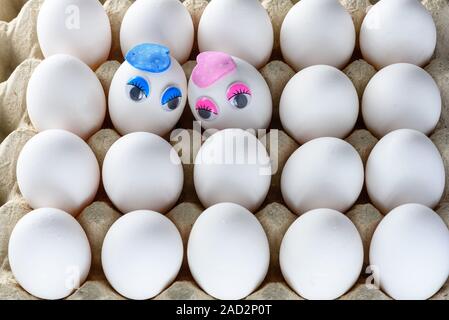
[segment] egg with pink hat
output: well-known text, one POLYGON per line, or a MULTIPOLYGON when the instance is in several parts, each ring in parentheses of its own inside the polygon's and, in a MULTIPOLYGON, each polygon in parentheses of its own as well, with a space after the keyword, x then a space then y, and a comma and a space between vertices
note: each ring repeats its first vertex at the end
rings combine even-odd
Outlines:
POLYGON ((220 130, 229 128, 252 129, 264 129, 269 126, 272 114, 272 100, 268 85, 257 69, 247 62, 241 59, 222 52, 210 52, 200 53, 197 58, 197 64, 193 70, 189 83, 188 96, 190 107, 196 119, 201 122, 202 127, 207 129, 212 128, 220 130))

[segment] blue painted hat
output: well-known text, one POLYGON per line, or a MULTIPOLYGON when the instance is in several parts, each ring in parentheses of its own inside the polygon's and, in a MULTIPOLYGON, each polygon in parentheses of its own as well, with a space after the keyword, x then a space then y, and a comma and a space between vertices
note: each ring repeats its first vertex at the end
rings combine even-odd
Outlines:
POLYGON ((155 73, 160 73, 166 71, 171 66, 170 50, 166 47, 162 45, 156 44, 148 44, 147 43, 138 45, 133 48, 127 53, 125 58, 127 62, 137 69, 148 72, 155 73))

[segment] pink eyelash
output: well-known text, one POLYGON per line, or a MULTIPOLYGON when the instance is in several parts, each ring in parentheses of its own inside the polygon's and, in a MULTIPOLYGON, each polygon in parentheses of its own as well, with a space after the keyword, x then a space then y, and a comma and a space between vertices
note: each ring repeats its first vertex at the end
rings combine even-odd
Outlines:
POLYGON ((201 97, 203 98, 198 99, 196 103, 195 108, 197 110, 207 110, 215 114, 215 115, 218 114, 218 110, 216 105, 215 104, 211 99, 205 97, 201 97))
POLYGON ((228 89, 227 94, 227 99, 229 100, 231 99, 238 94, 247 94, 251 96, 251 90, 245 84, 241 83, 235 83, 228 89))

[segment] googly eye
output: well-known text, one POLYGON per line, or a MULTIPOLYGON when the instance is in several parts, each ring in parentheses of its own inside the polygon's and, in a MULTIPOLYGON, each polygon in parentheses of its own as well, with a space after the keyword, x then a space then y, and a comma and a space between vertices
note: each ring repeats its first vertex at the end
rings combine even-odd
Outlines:
POLYGON ((150 88, 148 83, 144 78, 137 76, 128 81, 127 85, 127 89, 128 95, 130 99, 136 102, 138 102, 142 101, 148 97, 150 90, 150 88))
POLYGON ((212 99, 206 97, 202 97, 197 100, 195 107, 197 113, 200 118, 204 120, 209 121, 214 120, 218 115, 218 108, 212 99))
POLYGON ((173 87, 168 87, 163 93, 161 99, 161 104, 163 108, 164 109, 168 111, 172 111, 178 108, 181 103, 182 97, 182 93, 180 89, 176 87, 172 86, 173 87))
POLYGON ((243 83, 233 83, 229 88, 227 92, 227 98, 230 103, 235 107, 239 109, 242 109, 248 106, 250 103, 252 95, 251 91, 248 86, 243 83))

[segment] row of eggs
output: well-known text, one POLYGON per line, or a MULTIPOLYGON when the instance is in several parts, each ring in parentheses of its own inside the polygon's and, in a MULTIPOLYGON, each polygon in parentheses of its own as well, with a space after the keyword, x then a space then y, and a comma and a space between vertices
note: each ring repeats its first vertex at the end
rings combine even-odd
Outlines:
MULTIPOLYGON (((270 125, 272 114, 272 101, 269 87, 260 73, 247 62, 220 52, 204 52, 199 55, 188 86, 183 68, 170 56, 167 48, 156 44, 141 44, 129 51, 125 61, 114 75, 109 90, 109 98, 107 103, 101 84, 93 71, 77 58, 66 55, 54 55, 44 60, 31 75, 27 90, 27 109, 31 120, 36 130, 61 129, 73 132, 85 140, 101 128, 105 117, 107 104, 109 113, 114 126, 122 135, 142 131, 164 136, 170 132, 182 116, 185 104, 189 101, 192 112, 204 128, 224 129, 228 128, 265 129, 270 125), (53 85, 56 78, 58 82, 58 89, 53 85)), ((333 67, 325 65, 317 65, 301 70, 288 82, 281 96, 279 110, 280 120, 286 132, 301 144, 319 137, 331 137, 344 138, 354 129, 359 113, 359 99, 354 85, 344 73, 333 67)), ((367 128, 379 138, 396 129, 407 128, 430 134, 437 125, 441 111, 441 97, 437 84, 426 71, 412 64, 398 63, 384 68, 371 79, 365 90, 361 105, 362 115, 367 128)))
MULTIPOLYGON (((191 274, 200 287, 211 296, 220 299, 242 299, 258 288, 266 276, 270 262, 269 242, 262 226, 253 214, 243 207, 232 203, 220 203, 205 210, 194 223, 188 240, 186 257, 191 274)), ((442 287, 449 275, 449 232, 444 222, 433 210, 418 204, 406 204, 393 209, 379 224, 372 237, 369 253, 370 268, 374 278, 388 295, 396 299, 425 299, 431 297, 442 287)), ((303 214, 289 228, 282 239, 279 256, 280 267, 287 284, 301 296, 308 299, 336 299, 348 291, 357 281, 361 273, 364 260, 364 251, 361 238, 354 224, 342 213, 329 209, 316 209, 303 214)), ((60 299, 69 295, 87 279, 91 263, 91 252, 87 236, 77 221, 65 211, 49 208, 42 208, 30 212, 19 221, 12 232, 9 244, 9 263, 18 282, 25 290, 38 297, 48 299, 60 299)), ((128 213, 117 220, 109 229, 104 239, 101 254, 102 267, 107 279, 114 289, 125 297, 133 299, 148 299, 157 295, 174 281, 181 267, 184 256, 183 242, 177 227, 161 213, 145 210, 139 210, 128 213)))
MULTIPOLYGON (((297 70, 313 65, 324 64, 341 68, 350 60, 356 44, 356 32, 350 15, 337 0, 305 0, 299 2, 290 9, 283 22, 280 33, 280 45, 285 60, 297 70)), ((381 0, 368 11, 360 29, 360 48, 365 59, 378 68, 401 61, 423 66, 431 57, 436 45, 436 28, 430 14, 418 0, 381 0)), ((197 38, 200 51, 221 51, 243 59, 258 68, 266 64, 271 55, 274 41, 273 29, 269 15, 258 0, 212 0, 205 9, 199 22, 197 38)), ((98 0, 92 0, 80 2, 75 0, 46 0, 42 7, 38 18, 37 31, 40 44, 45 57, 57 53, 66 53, 78 57, 92 67, 98 66, 107 59, 111 46, 111 27, 106 13, 98 0)), ((160 43, 170 48, 175 59, 181 63, 186 62, 192 50, 194 41, 194 27, 189 11, 177 0, 137 0, 128 9, 123 19, 120 31, 120 42, 123 55, 140 43, 160 43)))
MULTIPOLYGON (((337 138, 325 137, 312 140, 299 147, 290 157, 283 168, 281 179, 281 189, 284 200, 290 209, 297 214, 319 208, 328 208, 345 212, 357 201, 366 179, 368 193, 373 203, 381 212, 386 213, 400 205, 408 203, 418 203, 434 208, 439 202, 445 189, 445 169, 440 153, 430 139, 420 132, 408 128, 392 132, 381 139, 371 152, 366 165, 366 175, 360 156, 350 144, 337 138)), ((94 199, 100 182, 100 170, 95 155, 86 143, 74 134, 61 130, 46 130, 30 139, 20 153, 17 164, 17 180, 20 191, 32 208, 54 207, 76 215, 94 199)), ((177 202, 182 190, 184 179, 182 162, 175 150, 165 139, 151 133, 139 132, 126 135, 115 142, 108 151, 104 159, 101 176, 106 193, 115 206, 123 213, 143 209, 165 213, 177 202)), ((252 211, 257 210, 265 199, 271 183, 272 165, 264 145, 252 133, 239 129, 225 129, 217 132, 207 139, 196 156, 194 167, 194 186, 200 201, 206 208, 221 202, 234 202, 252 211)))

